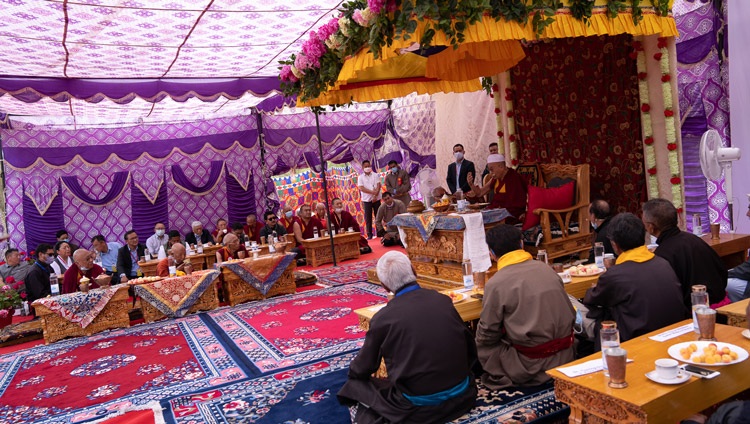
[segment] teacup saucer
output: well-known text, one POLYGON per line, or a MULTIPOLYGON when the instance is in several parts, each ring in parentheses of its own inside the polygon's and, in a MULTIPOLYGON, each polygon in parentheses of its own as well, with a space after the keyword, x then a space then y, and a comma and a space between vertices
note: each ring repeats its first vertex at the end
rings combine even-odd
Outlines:
POLYGON ((741 333, 744 337, 750 339, 750 329, 744 329, 741 333))
POLYGON ((662 384, 671 384, 669 385, 679 384, 683 383, 689 380, 691 376, 681 370, 678 373, 677 377, 673 379, 664 379, 658 376, 657 371, 653 369, 653 371, 646 373, 645 376, 649 379, 655 382, 662 384))

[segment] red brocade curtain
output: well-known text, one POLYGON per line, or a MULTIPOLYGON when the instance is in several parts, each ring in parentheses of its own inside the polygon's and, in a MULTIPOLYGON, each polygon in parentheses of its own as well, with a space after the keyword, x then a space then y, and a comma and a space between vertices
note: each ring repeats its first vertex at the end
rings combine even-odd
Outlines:
POLYGON ((615 210, 637 212, 647 197, 643 158, 636 60, 628 55, 632 52, 631 36, 582 37, 547 40, 526 47, 526 58, 511 70, 511 88, 514 102, 520 161, 529 162, 575 164, 589 163, 590 167, 591 198, 608 200, 615 210))

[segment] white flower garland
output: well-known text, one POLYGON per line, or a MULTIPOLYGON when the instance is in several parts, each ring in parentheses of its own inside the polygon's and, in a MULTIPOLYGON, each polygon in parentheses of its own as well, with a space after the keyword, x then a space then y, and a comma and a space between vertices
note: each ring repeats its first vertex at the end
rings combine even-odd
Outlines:
POLYGON ((669 52, 667 46, 666 38, 658 38, 659 53, 655 54, 655 58, 660 61, 661 78, 664 101, 665 129, 668 152, 668 161, 671 178, 670 177, 673 204, 680 214, 683 210, 682 185, 683 183, 680 171, 678 148, 676 134, 675 118, 673 108, 673 100, 670 69, 669 68, 669 52))
POLYGON ((504 155, 505 153, 505 148, 503 127, 502 104, 502 99, 499 95, 499 87, 498 82, 495 77, 492 77, 492 91, 489 95, 493 98, 495 107, 494 111, 496 115, 497 132, 498 142, 498 153, 504 155))
POLYGON ((509 148, 510 154, 511 167, 515 169, 519 166, 518 155, 518 144, 516 139, 517 137, 515 129, 515 115, 512 98, 512 92, 509 88, 511 84, 510 73, 506 73, 506 87, 505 92, 506 110, 508 129, 509 148))
POLYGON ((636 62, 638 75, 639 94, 643 140, 644 144, 644 152, 646 167, 646 173, 648 180, 648 185, 649 199, 658 198, 659 194, 657 171, 653 134, 652 123, 650 115, 649 94, 647 75, 647 70, 644 50, 641 41, 635 41, 633 44, 637 58, 636 62))

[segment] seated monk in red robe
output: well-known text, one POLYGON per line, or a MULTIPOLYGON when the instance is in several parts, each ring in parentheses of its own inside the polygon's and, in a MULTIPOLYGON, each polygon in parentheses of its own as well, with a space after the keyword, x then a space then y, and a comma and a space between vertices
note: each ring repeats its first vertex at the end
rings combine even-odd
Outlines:
POLYGON ((99 288, 96 278, 106 272, 98 265, 94 264, 94 254, 86 249, 77 249, 73 256, 74 264, 67 269, 64 275, 63 280, 62 293, 73 293, 79 291, 79 280, 86 276, 90 281, 90 288, 99 288))
POLYGON ((232 233, 228 233, 224 238, 224 246, 216 252, 216 259, 217 263, 226 261, 232 259, 243 259, 248 256, 244 244, 241 244, 237 236, 232 233))
POLYGON ((282 209, 282 214, 278 221, 279 224, 283 226, 286 230, 288 235, 293 233, 293 226, 296 217, 291 207, 286 204, 282 209))
POLYGON ((243 227, 243 231, 247 237, 248 241, 254 241, 260 245, 260 230, 263 228, 264 224, 259 222, 254 214, 251 214, 246 217, 246 223, 243 227))
MULTIPOLYGON (((332 227, 335 229, 337 234, 347 232, 350 227, 356 232, 362 234, 359 225, 354 217, 349 212, 344 210, 343 205, 343 201, 339 198, 334 198, 332 202, 334 213, 330 215, 331 223, 332 227)), ((363 236, 360 236, 360 240, 358 241, 361 253, 369 253, 371 250, 367 241, 363 236)))
POLYGON ((319 235, 324 228, 320 220, 312 215, 311 209, 310 205, 305 205, 300 206, 299 215, 293 225, 293 234, 295 238, 296 248, 299 253, 297 258, 304 257, 305 253, 304 248, 301 241, 305 239, 310 239, 314 238, 314 230, 317 229, 319 235))
POLYGON ((467 194, 473 197, 484 196, 492 190, 494 196, 489 206, 490 209, 495 208, 504 208, 514 217, 506 219, 505 223, 510 224, 514 224, 523 221, 526 213, 527 195, 528 188, 526 183, 520 175, 513 169, 507 167, 504 156, 497 154, 490 154, 487 160, 488 166, 492 179, 486 184, 480 188, 473 183, 473 175, 469 174, 467 180, 473 189, 467 194))

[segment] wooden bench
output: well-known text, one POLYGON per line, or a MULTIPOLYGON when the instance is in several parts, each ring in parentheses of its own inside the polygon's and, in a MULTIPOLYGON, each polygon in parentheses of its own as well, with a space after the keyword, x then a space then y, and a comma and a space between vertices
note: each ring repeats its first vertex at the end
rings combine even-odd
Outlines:
MULTIPOLYGON (((302 241, 308 263, 314 267, 327 263, 333 263, 333 256, 331 248, 331 243, 329 237, 322 237, 317 239, 307 239, 302 241)), ((349 232, 338 234, 333 237, 334 241, 334 247, 337 261, 348 259, 356 259, 360 257, 359 242, 361 235, 359 232, 349 232)))

